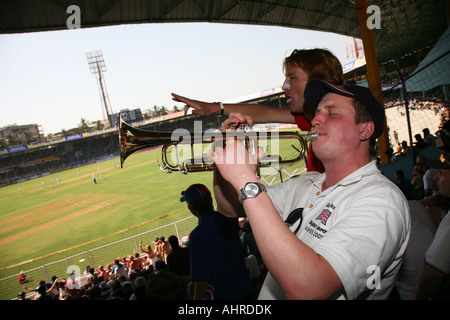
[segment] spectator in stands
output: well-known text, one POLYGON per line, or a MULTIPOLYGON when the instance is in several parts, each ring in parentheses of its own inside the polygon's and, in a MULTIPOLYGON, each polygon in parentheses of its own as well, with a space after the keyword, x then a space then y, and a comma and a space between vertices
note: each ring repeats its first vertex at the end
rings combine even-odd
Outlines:
POLYGON ((111 278, 118 279, 120 279, 121 276, 126 276, 127 274, 127 270, 125 265, 121 263, 120 263, 119 259, 117 259, 114 261, 114 265, 111 272, 111 278))
POLYGON ((41 280, 40 286, 36 289, 37 294, 34 298, 34 300, 54 300, 55 298, 53 291, 56 287, 59 279, 55 278, 50 288, 47 289, 47 288, 44 281, 43 285, 41 280))
POLYGON ((25 286, 22 288, 28 291, 35 292, 37 292, 40 287, 43 287, 45 291, 46 290, 49 288, 47 288, 45 280, 40 280, 42 281, 39 281, 38 285, 39 286, 33 289, 31 289, 26 286, 25 286))
POLYGON ((130 298, 130 300, 144 300, 146 299, 147 281, 143 276, 139 276, 135 279, 133 287, 134 288, 134 292, 130 298))
POLYGON ((155 247, 156 254, 160 256, 163 261, 166 261, 167 255, 170 253, 171 249, 169 242, 166 240, 164 236, 160 236, 162 237, 156 239, 154 243, 155 247))
POLYGON ((185 300, 187 296, 187 292, 186 287, 183 281, 179 277, 174 274, 170 272, 161 272, 154 274, 150 275, 148 284, 147 289, 147 300, 185 300))
MULTIPOLYGON (((193 108, 192 114, 207 115, 214 113, 230 115, 230 118, 224 124, 224 129, 228 128, 231 123, 288 123, 297 124, 301 131, 311 131, 311 121, 314 116, 314 110, 305 104, 304 93, 304 89, 309 79, 322 79, 340 86, 344 81, 342 67, 338 59, 329 51, 325 49, 294 49, 290 56, 284 58, 283 68, 285 79, 282 89, 284 90, 287 101, 291 106, 290 108, 273 108, 258 104, 233 104, 209 103, 190 99, 173 93, 173 101, 181 102, 186 104, 185 111, 189 108, 193 108)), ((315 156, 311 148, 308 151, 307 165, 308 171, 316 171, 323 172, 323 167, 321 163, 315 156)))
POLYGON ((135 255, 135 259, 139 262, 140 266, 140 269, 141 271, 144 270, 145 264, 145 259, 142 258, 138 252, 136 252, 135 255))
POLYGON ((431 146, 435 145, 435 143, 436 137, 430 133, 429 128, 425 128, 422 130, 423 134, 423 139, 425 143, 427 146, 431 146))
POLYGON ((183 192, 180 201, 186 202, 189 209, 198 219, 198 225, 189 235, 189 248, 191 280, 194 286, 192 296, 194 300, 210 299, 219 300, 227 299, 238 300, 247 298, 250 293, 251 285, 239 238, 238 218, 228 218, 214 210, 211 194, 207 187, 202 184, 192 184, 183 192))
POLYGON ((245 247, 248 254, 248 255, 252 255, 255 256, 259 269, 263 264, 263 260, 252 231, 250 223, 247 218, 246 220, 245 218, 241 227, 241 240, 245 247))
POLYGON ((103 281, 108 281, 110 276, 109 272, 105 269, 103 265, 100 265, 98 269, 97 269, 95 273, 99 279, 101 276, 103 279, 103 281))
POLYGON ((394 153, 398 156, 401 156, 402 154, 402 145, 400 144, 398 144, 396 148, 396 153, 394 153))
POLYGON ((133 271, 135 273, 140 272, 142 269, 141 261, 137 259, 132 255, 130 255, 128 259, 129 262, 128 267, 128 278, 133 271))
POLYGON ((121 283, 119 279, 114 279, 112 285, 112 289, 110 293, 110 299, 116 299, 123 300, 123 289, 121 283))
POLYGON ((249 254, 247 250, 247 246, 243 243, 241 241, 241 246, 244 254, 246 266, 249 272, 249 276, 252 284, 252 293, 249 295, 252 297, 258 297, 261 287, 261 268, 258 264, 256 257, 252 254, 249 254))
POLYGON ((427 146, 425 142, 420 134, 417 134, 414 136, 416 140, 416 144, 415 142, 414 147, 415 152, 417 152, 421 149, 427 146))
MULTIPOLYGON (((426 265, 422 273, 417 291, 410 296, 411 299, 450 299, 450 285, 446 280, 450 274, 450 216, 447 209, 443 214, 442 220, 439 225, 433 240, 426 253, 426 265)), ((427 163, 430 168, 434 168, 439 170, 435 180, 437 180, 440 194, 450 197, 450 155, 444 153, 444 161, 437 159, 427 159, 427 163)))
POLYGON ((61 300, 65 300, 69 298, 67 297, 70 297, 70 294, 66 285, 66 282, 62 281, 58 283, 59 298, 57 299, 61 300))
POLYGON ((26 293, 25 291, 21 291, 18 295, 17 298, 20 300, 32 300, 29 298, 27 298, 26 293))
POLYGON ((96 285, 98 280, 98 276, 95 273, 95 269, 93 268, 89 268, 86 279, 87 283, 94 285, 96 285))
POLYGON ((157 261, 156 262, 154 268, 155 266, 155 273, 162 272, 167 270, 167 265, 165 261, 161 260, 157 261))
POLYGON ((402 150, 401 148, 401 154, 403 155, 407 155, 411 154, 411 149, 408 145, 406 140, 402 141, 401 146, 402 150))
POLYGON ((437 186, 437 182, 434 178, 439 170, 432 168, 428 168, 426 160, 427 158, 423 156, 419 156, 417 157, 416 158, 416 166, 420 169, 421 169, 425 172, 423 177, 424 185, 424 196, 427 197, 438 194, 439 190, 437 186))
POLYGON ((167 256, 167 270, 175 274, 184 280, 187 286, 190 278, 190 263, 189 252, 187 248, 180 247, 178 239, 176 236, 173 235, 168 238, 169 243, 171 247, 171 252, 167 256))
POLYGON ((416 200, 416 197, 414 188, 409 180, 405 179, 403 170, 396 170, 394 174, 396 180, 397 185, 401 191, 402 191, 405 196, 407 200, 416 200))
POLYGON ((419 284, 419 280, 425 266, 425 255, 426 251, 433 240, 436 230, 436 226, 433 220, 424 207, 420 202, 416 200, 408 201, 410 209, 411 221, 411 233, 407 248, 405 252, 403 262, 396 280, 396 289, 400 299, 407 299, 413 292, 417 290, 419 284))
POLYGON ((411 183, 415 191, 416 199, 419 200, 424 198, 424 185, 423 181, 424 171, 422 170, 416 165, 413 171, 413 173, 411 177, 411 183))
POLYGON ((388 157, 388 161, 390 162, 395 160, 396 158, 394 154, 394 151, 392 147, 390 148, 389 149, 385 151, 386 156, 388 157))
MULTIPOLYGON (((405 198, 399 189, 380 172, 371 156, 375 141, 382 133, 385 120, 383 109, 368 88, 349 85, 341 87, 319 80, 310 80, 305 89, 305 99, 307 104, 317 110, 311 124, 320 137, 312 142, 315 153, 322 161, 326 170, 323 174, 312 172, 286 181, 281 184, 265 187, 259 183, 256 174, 256 161, 238 141, 227 140, 225 148, 217 148, 210 153, 224 179, 231 183, 236 197, 240 195, 240 205, 226 213, 230 216, 246 214, 252 225, 252 230, 265 263, 269 270, 260 293, 259 299, 384 299, 388 297, 395 283, 395 277, 401 265, 402 257, 408 242, 410 230, 409 208, 405 198), (371 283, 368 271, 381 276, 371 283), (231 163, 223 159, 238 159, 231 163), (243 159, 251 159, 253 164, 243 159)), ((215 194, 217 202, 227 202, 234 194, 230 193, 225 197, 215 194)), ((228 202, 224 207, 233 207, 228 202)))
POLYGON ((142 241, 140 241, 139 248, 141 251, 147 254, 148 259, 150 259, 150 265, 152 265, 154 266, 157 260, 156 254, 149 243, 145 249, 143 248, 142 247, 142 241))

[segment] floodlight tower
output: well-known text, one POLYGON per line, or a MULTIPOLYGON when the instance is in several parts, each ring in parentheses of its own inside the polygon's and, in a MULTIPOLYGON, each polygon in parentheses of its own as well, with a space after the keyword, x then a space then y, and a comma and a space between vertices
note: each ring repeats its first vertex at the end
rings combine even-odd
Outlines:
POLYGON ((107 91, 106 84, 104 79, 103 72, 106 72, 106 67, 102 52, 103 51, 92 51, 86 53, 87 58, 89 66, 91 73, 97 75, 98 84, 102 106, 103 116, 104 121, 112 128, 112 121, 111 117, 113 114, 107 91))

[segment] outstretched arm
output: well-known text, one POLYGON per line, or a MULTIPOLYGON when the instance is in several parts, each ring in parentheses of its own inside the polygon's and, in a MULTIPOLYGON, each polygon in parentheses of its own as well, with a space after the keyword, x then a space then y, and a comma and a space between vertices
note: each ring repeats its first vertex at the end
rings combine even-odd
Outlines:
MULTIPOLYGON (((295 123, 294 117, 290 114, 290 108, 273 108, 265 105, 257 104, 246 104, 238 103, 236 104, 224 104, 224 115, 230 115, 233 113, 240 113, 251 117, 254 123, 265 123, 269 122, 290 123, 295 123)), ((172 93, 173 101, 185 103, 185 113, 190 108, 195 109, 191 112, 196 115, 207 115, 215 113, 220 115, 221 109, 220 103, 214 102, 206 102, 192 99, 172 93)))

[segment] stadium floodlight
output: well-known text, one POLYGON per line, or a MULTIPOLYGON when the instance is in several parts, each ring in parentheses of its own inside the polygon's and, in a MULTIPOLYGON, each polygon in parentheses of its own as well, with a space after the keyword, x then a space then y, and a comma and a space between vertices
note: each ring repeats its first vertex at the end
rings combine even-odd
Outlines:
POLYGON ((100 97, 102 105, 103 117, 105 123, 107 123, 109 127, 112 127, 112 122, 111 118, 113 113, 109 99, 103 74, 106 70, 106 66, 102 52, 103 51, 92 51, 86 53, 88 63, 91 73, 97 75, 97 81, 99 89, 100 97))

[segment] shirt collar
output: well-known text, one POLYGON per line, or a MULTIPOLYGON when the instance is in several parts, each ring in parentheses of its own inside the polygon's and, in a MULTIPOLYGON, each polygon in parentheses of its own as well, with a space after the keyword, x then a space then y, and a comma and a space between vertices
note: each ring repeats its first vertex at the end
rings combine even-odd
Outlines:
MULTIPOLYGON (((328 189, 331 190, 339 186, 346 186, 350 185, 359 181, 364 177, 379 173, 379 171, 376 164, 376 160, 373 160, 356 170, 344 178, 336 184, 328 189)), ((310 180, 317 189, 321 190, 323 182, 325 181, 326 176, 326 172, 319 174, 310 176, 310 180)))

